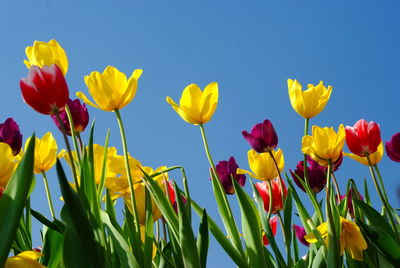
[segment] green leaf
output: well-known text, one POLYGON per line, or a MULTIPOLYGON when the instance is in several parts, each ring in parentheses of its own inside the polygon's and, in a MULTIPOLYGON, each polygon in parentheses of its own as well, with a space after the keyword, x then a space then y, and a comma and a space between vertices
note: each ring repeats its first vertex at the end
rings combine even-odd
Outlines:
POLYGON ((247 249, 247 252, 251 266, 252 267, 265 267, 266 263, 264 254, 262 238, 261 222, 255 206, 252 200, 246 193, 234 178, 232 181, 240 207, 242 219, 242 228, 245 241, 247 249))
POLYGON ((49 268, 53 268, 60 267, 62 259, 62 255, 63 249, 60 245, 62 245, 64 236, 59 232, 49 228, 45 228, 44 243, 43 242, 42 256, 40 260, 43 265, 49 268))
POLYGON ((200 267, 205 268, 206 266, 207 260, 207 256, 209 244, 208 222, 207 218, 208 218, 207 214, 205 209, 204 208, 200 223, 199 230, 197 238, 197 249, 200 261, 200 267))
POLYGON ((49 220, 44 216, 40 213, 32 209, 30 209, 31 211, 31 215, 44 225, 58 232, 62 233, 65 229, 65 224, 62 222, 58 220, 51 221, 49 220))
POLYGON ((0 200, 0 267, 3 267, 9 253, 18 228, 25 204, 29 196, 29 193, 34 175, 33 174, 34 151, 35 141, 35 136, 32 135, 26 152, 9 182, 0 200))
POLYGON ((144 233, 140 235, 144 236, 144 267, 149 267, 151 266, 153 250, 153 240, 154 236, 153 227, 152 204, 150 196, 150 195, 147 188, 145 188, 145 217, 146 221, 144 233))

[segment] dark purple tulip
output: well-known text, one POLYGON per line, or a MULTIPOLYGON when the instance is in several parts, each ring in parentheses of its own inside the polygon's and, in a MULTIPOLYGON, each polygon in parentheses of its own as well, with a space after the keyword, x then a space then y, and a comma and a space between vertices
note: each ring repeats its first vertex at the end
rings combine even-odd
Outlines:
POLYGON ((397 133, 392 136, 390 141, 385 143, 386 152, 389 158, 394 161, 396 162, 400 162, 400 132, 398 133, 397 133))
POLYGON ((18 124, 11 118, 7 118, 4 123, 0 124, 0 142, 7 143, 12 149, 14 155, 16 155, 21 151, 22 143, 22 135, 20 131, 18 124))
POLYGON ((278 138, 274 128, 272 124, 269 120, 266 120, 262 123, 257 123, 252 129, 250 134, 246 131, 242 131, 243 137, 248 141, 250 145, 256 152, 261 153, 268 152, 276 148, 278 142, 278 138))
MULTIPOLYGON (((314 193, 318 193, 325 187, 326 181, 326 174, 327 168, 320 165, 310 157, 307 158, 308 162, 308 166, 307 167, 309 183, 311 189, 314 193)), ((303 181, 304 179, 304 161, 299 161, 294 172, 291 169, 290 171, 295 182, 301 190, 305 192, 305 190, 298 178, 299 176, 303 181)))
POLYGON ((226 194, 234 194, 234 190, 231 178, 233 175, 233 177, 242 187, 245 185, 246 177, 244 174, 237 174, 236 171, 238 167, 239 167, 234 158, 235 157, 230 157, 228 161, 220 161, 216 166, 216 171, 220 179, 226 194))
MULTIPOLYGON (((332 172, 333 172, 337 171, 342 163, 343 159, 343 152, 338 159, 334 162, 332 164, 332 172)), ((311 157, 310 158, 311 160, 311 157)))
MULTIPOLYGON (((67 104, 70 110, 73 120, 75 132, 78 133, 83 132, 88 124, 89 120, 89 116, 88 111, 85 104, 82 105, 79 100, 80 99, 76 99, 74 100, 68 99, 67 104)), ((64 110, 59 113, 67 133, 67 135, 71 136, 72 135, 69 123, 67 114, 65 110, 64 110)), ((59 128, 61 132, 61 129, 60 125, 55 115, 52 115, 53 120, 58 128, 59 128)))
MULTIPOLYGON (((354 219, 354 210, 352 200, 352 190, 350 190, 347 196, 348 196, 348 201, 347 199, 348 205, 348 211, 352 218, 353 217, 354 219)), ((346 197, 346 195, 340 195, 340 201, 344 200, 346 197)), ((358 194, 359 199, 363 200, 363 196, 359 193, 358 194)))
POLYGON ((293 228, 295 231, 296 236, 299 241, 299 242, 308 247, 309 247, 309 243, 305 240, 304 236, 306 235, 306 232, 304 227, 295 224, 294 223, 293 228))

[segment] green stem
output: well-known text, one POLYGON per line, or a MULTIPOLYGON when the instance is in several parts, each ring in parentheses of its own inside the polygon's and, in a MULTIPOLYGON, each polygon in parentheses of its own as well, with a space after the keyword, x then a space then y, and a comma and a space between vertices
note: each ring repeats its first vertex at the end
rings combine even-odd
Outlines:
POLYGON ((208 144, 207 139, 205 132, 204 126, 203 124, 199 124, 203 141, 204 145, 204 146, 209 163, 211 167, 212 171, 216 177, 217 179, 218 177, 215 168, 215 166, 211 156, 208 144))
POLYGON ((385 187, 383 181, 380 171, 376 163, 375 165, 373 165, 374 168, 378 177, 380 184, 381 188, 382 186, 382 191, 384 196, 386 200, 386 202, 388 202, 388 198, 387 196, 385 187))
MULTIPOLYGON (((303 169, 304 167, 304 178, 305 182, 310 189, 308 177, 307 158, 307 154, 304 154, 303 169)), ((304 136, 306 136, 308 135, 309 123, 309 118, 305 118, 304 132, 304 136)))
POLYGON ((65 128, 63 121, 62 121, 58 110, 55 110, 54 113, 60 125, 62 134, 63 134, 64 141, 67 148, 68 155, 70 159, 72 172, 73 173, 74 181, 77 191, 79 188, 79 183, 75 166, 75 162, 73 157, 72 152, 67 136, 65 128))
MULTIPOLYGON (((327 178, 326 191, 326 213, 328 221, 328 238, 329 240, 334 239, 334 241, 338 242, 339 237, 337 236, 335 223, 333 217, 332 209, 331 204, 331 188, 332 184, 331 181, 332 165, 332 161, 328 160, 327 178)), ((330 250, 332 250, 336 253, 335 256, 338 254, 339 245, 334 242, 333 243, 329 242, 329 245, 334 245, 334 248, 330 248, 330 250)), ((335 257, 333 261, 335 261, 336 263, 337 259, 335 257)), ((338 264, 332 263, 335 266, 331 266, 334 267, 338 264)), ((329 260, 327 261, 331 261, 333 260, 329 260)))
POLYGON ((83 147, 84 149, 83 144, 80 134, 80 133, 77 133, 77 137, 79 142, 80 150, 83 151, 83 147))
POLYGON ((70 129, 72 135, 72 139, 76 153, 77 153, 78 161, 79 163, 81 160, 81 153, 78 146, 77 139, 77 134, 75 130, 73 119, 72 115, 68 106, 69 105, 65 105, 65 110, 67 114, 68 120, 69 121, 70 129))
POLYGON ((269 221, 271 217, 272 211, 273 196, 272 189, 272 184, 271 180, 266 181, 268 182, 269 200, 269 205, 267 217, 267 222, 269 225, 269 221))
POLYGON ((275 158, 271 150, 270 152, 269 150, 269 154, 273 161, 278 174, 280 187, 282 203, 282 207, 284 207, 285 201, 285 196, 284 192, 283 179, 277 163, 275 158))
POLYGON ((119 109, 115 109, 114 111, 116 115, 120 131, 120 133, 122 144, 124 155, 124 159, 128 181, 130 191, 130 195, 133 211, 134 222, 135 230, 139 237, 140 239, 140 226, 137 207, 135 198, 135 194, 133 186, 133 181, 130 168, 129 158, 125 132, 122 120, 119 109))
POLYGON ((286 234, 284 226, 284 222, 280 213, 280 211, 277 211, 277 213, 280 223, 282 231, 284 241, 287 254, 287 263, 290 268, 292 265, 292 260, 291 256, 290 243, 288 237, 287 239, 287 234, 286 234))
POLYGON ((335 187, 338 197, 336 198, 337 200, 338 205, 340 202, 340 196, 341 196, 339 187, 335 176, 333 172, 332 173, 331 175, 335 186, 335 187))
POLYGON ((48 180, 45 172, 43 171, 42 173, 45 187, 46 195, 47 195, 48 203, 51 215, 54 220, 55 218, 55 214, 54 209, 50 192, 50 189, 48 184, 48 180))
POLYGON ((375 186, 377 190, 379 196, 384 206, 384 207, 387 212, 388 216, 393 228, 396 235, 396 240, 399 241, 399 235, 396 223, 395 222, 393 216, 392 211, 390 208, 390 206, 382 193, 377 180, 376 177, 371 160, 370 159, 369 155, 366 156, 368 162, 371 175, 375 186))

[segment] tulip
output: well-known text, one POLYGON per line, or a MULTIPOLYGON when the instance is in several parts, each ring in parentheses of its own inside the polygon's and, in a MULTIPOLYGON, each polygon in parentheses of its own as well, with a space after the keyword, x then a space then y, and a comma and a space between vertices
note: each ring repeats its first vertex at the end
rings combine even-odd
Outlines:
POLYGON ((28 46, 25 51, 28 58, 28 60, 24 60, 25 65, 29 68, 33 66, 43 67, 44 66, 49 66, 55 63, 59 67, 64 75, 68 72, 68 60, 65 52, 63 48, 59 45, 57 41, 53 39, 48 42, 35 41, 33 46, 28 46))
POLYGON ((368 123, 368 122, 363 119, 357 121, 353 127, 347 125, 345 129, 346 139, 346 143, 350 151, 355 154, 361 157, 364 157, 376 152, 381 141, 380 129, 378 124, 372 121, 368 123))
POLYGON ((9 257, 6 261, 4 268, 15 268, 19 267, 28 268, 45 268, 45 266, 44 266, 38 262, 38 259, 42 256, 40 252, 34 251, 24 251, 13 257, 9 257))
POLYGON ((325 87, 322 81, 316 86, 309 84, 307 90, 302 91, 302 87, 300 83, 296 80, 288 79, 288 89, 290 101, 292 106, 297 113, 303 117, 307 119, 311 118, 319 114, 325 107, 330 97, 332 90, 332 86, 325 87))
POLYGON ((101 73, 97 72, 92 72, 89 76, 85 76, 85 82, 94 101, 89 100, 83 92, 77 92, 76 96, 81 99, 87 104, 99 109, 106 111, 112 111, 123 108, 131 102, 136 93, 138 85, 138 80, 142 73, 141 69, 134 70, 130 78, 128 80, 125 74, 121 72, 113 66, 109 66, 101 73))
POLYGON ((237 174, 236 172, 238 168, 238 164, 236 162, 234 157, 230 157, 228 161, 220 161, 216 166, 216 171, 226 194, 234 194, 234 188, 232 182, 232 178, 236 180, 242 187, 245 185, 246 180, 246 176, 242 174, 237 174))
POLYGON ((295 224, 292 226, 295 232, 296 236, 300 243, 308 247, 309 247, 309 243, 306 241, 304 237, 306 234, 305 228, 301 226, 295 224))
POLYGON ((400 132, 395 134, 394 134, 389 142, 386 142, 385 146, 388 157, 392 160, 396 162, 400 162, 400 132))
MULTIPOLYGON (((352 190, 350 189, 349 193, 346 195, 340 195, 339 200, 342 201, 347 197, 347 206, 349 213, 353 219, 354 217, 354 211, 352 199, 352 190)), ((363 200, 363 196, 359 193, 355 193, 358 194, 358 199, 363 200)))
POLYGON ((14 172, 16 164, 15 158, 12 151, 11 147, 7 144, 2 142, 0 142, 0 156, 1 154, 0 161, 0 188, 5 188, 9 180, 14 172))
MULTIPOLYGON (((57 156, 57 150, 58 150, 56 141, 51 133, 48 132, 42 136, 42 138, 35 137, 35 141, 34 164, 34 173, 40 174, 52 168, 56 162, 57 156)), ((25 152, 29 144, 30 136, 25 143, 25 152)))
MULTIPOLYGON (((269 221, 269 222, 272 232, 272 233, 274 237, 276 235, 277 227, 278 218, 279 217, 276 216, 272 217, 269 221)), ((269 245, 269 241, 265 233, 263 233, 263 242, 264 246, 265 246, 269 245)))
MULTIPOLYGON (((308 164, 307 169, 308 179, 308 183, 311 189, 314 193, 318 193, 325 187, 326 181, 326 176, 327 168, 318 164, 319 163, 315 161, 310 157, 308 157, 308 164)), ((289 170, 294 180, 297 185, 302 191, 306 192, 302 184, 299 179, 300 178, 304 183, 304 161, 300 161, 297 165, 295 171, 289 170)))
POLYGON ((36 111, 43 114, 52 115, 63 110, 68 100, 69 94, 67 83, 61 70, 57 65, 54 64, 49 67, 45 65, 41 68, 33 65, 30 69, 27 78, 22 78, 20 81, 20 87, 24 101, 36 111))
POLYGON ((333 128, 313 126, 312 131, 312 136, 308 135, 303 137, 302 142, 302 152, 310 156, 313 160, 317 161, 320 165, 324 166, 328 166, 328 161, 335 162, 342 156, 342 152, 345 140, 345 135, 344 126, 340 125, 336 133, 333 128))
MULTIPOLYGON (((372 166, 380 162, 382 158, 384 151, 383 143, 381 142, 379 146, 378 147, 376 152, 370 154, 369 157, 372 166)), ((349 153, 344 153, 344 155, 349 157, 358 162, 367 166, 371 166, 370 165, 366 156, 364 156, 362 157, 355 154, 349 153)))
MULTIPOLYGON (((287 194, 287 190, 284 182, 282 179, 283 190, 283 194, 282 192, 280 186, 280 184, 278 180, 271 180, 272 190, 272 209, 271 213, 275 213, 280 210, 283 210, 284 206, 284 204, 281 200, 286 198, 287 194), (282 194, 285 197, 283 198, 282 198, 282 194)), ((263 200, 264 208, 266 212, 269 212, 270 197, 269 192, 269 183, 264 181, 265 182, 256 183, 256 187, 259 193, 263 200)))
POLYGON ((272 124, 269 120, 265 120, 263 123, 259 123, 253 126, 250 134, 246 131, 242 131, 243 137, 248 141, 250 145, 255 151, 259 153, 268 152, 276 148, 278 142, 278 138, 274 128, 272 124))
MULTIPOLYGON (((368 246, 361 232, 359 227, 353 222, 342 217, 340 217, 340 238, 339 240, 340 244, 341 256, 343 254, 344 250, 354 259, 358 261, 363 261, 363 252, 368 246)), ((327 240, 328 236, 328 224, 329 223, 325 222, 320 225, 317 228, 322 238, 325 238, 325 242, 328 246, 327 240)), ((310 243, 316 243, 317 241, 316 237, 312 233, 304 236, 305 240, 310 243)))
POLYGON ((5 189, 3 188, 5 187, 0 187, 0 200, 1 198, 3 193, 5 189))
MULTIPOLYGON (((172 181, 168 181, 164 180, 163 182, 164 186, 166 181, 167 183, 167 189, 170 202, 174 209, 177 214, 178 212, 178 205, 176 199, 176 195, 174 187, 172 181)), ((181 199, 184 204, 186 204, 186 198, 182 195, 181 194, 181 199)))
MULTIPOLYGON (((67 104, 67 105, 70 110, 73 121, 74 127, 75 132, 78 133, 83 132, 87 126, 89 121, 89 116, 88 111, 85 104, 82 105, 79 100, 80 99, 76 99, 74 100, 68 99, 67 104)), ((65 110, 63 110, 60 114, 61 121, 62 121, 66 131, 66 134, 70 136, 72 135, 70 126, 67 114, 65 110)), ((55 115, 52 115, 52 118, 57 127, 62 131, 61 125, 60 124, 55 115)))
POLYGON ((22 135, 19 128, 18 124, 11 118, 7 118, 4 123, 0 124, 0 142, 3 142, 8 144, 12 149, 14 155, 16 155, 21 151, 22 143, 22 135))
MULTIPOLYGON (((276 168, 273 160, 270 153, 263 153, 259 154, 252 149, 248 151, 248 161, 250 168, 252 172, 247 171, 239 168, 237 170, 237 174, 248 174, 254 178, 264 181, 273 179, 279 176, 279 174, 276 168)), ((278 151, 273 150, 271 152, 275 159, 277 163, 280 173, 284 167, 284 158, 281 149, 278 149, 278 151)))
POLYGON ((182 119, 191 124, 197 125, 206 123, 211 120, 211 118, 215 111, 218 103, 218 84, 215 82, 208 84, 203 91, 195 84, 191 84, 185 88, 182 94, 180 101, 180 107, 169 97, 166 98, 166 100, 171 106, 182 118, 182 119))

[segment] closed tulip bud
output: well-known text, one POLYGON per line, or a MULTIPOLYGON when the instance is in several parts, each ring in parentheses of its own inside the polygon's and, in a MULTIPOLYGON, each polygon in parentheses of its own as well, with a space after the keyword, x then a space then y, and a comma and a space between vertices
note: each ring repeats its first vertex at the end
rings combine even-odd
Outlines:
POLYGON ((237 170, 239 166, 236 162, 234 157, 230 157, 228 161, 220 161, 216 166, 216 171, 221 181, 223 187, 226 194, 234 194, 234 188, 232 182, 232 178, 236 180, 242 188, 245 184, 246 180, 246 176, 243 174, 237 174, 236 171, 237 170))
MULTIPOLYGON (((309 156, 308 161, 307 169, 308 179, 308 183, 311 189, 314 193, 319 193, 325 187, 326 183, 326 174, 327 168, 318 164, 318 162, 314 161, 309 156)), ((306 192, 305 189, 299 179, 300 178, 305 184, 304 177, 304 162, 300 161, 297 165, 295 171, 289 170, 292 175, 293 179, 297 185, 302 191, 306 192)))
POLYGON ((390 141, 385 143, 386 152, 389 158, 394 161, 396 162, 400 162, 400 132, 398 133, 397 133, 392 136, 390 141))
MULTIPOLYGON (((174 187, 172 181, 168 181, 164 180, 163 182, 164 186, 166 181, 167 182, 167 186, 168 196, 171 203, 176 213, 178 213, 178 205, 176 199, 176 195, 174 187)), ((182 195, 181 194, 181 199, 184 204, 186 204, 186 198, 182 195)))
POLYGON ((11 118, 7 118, 4 123, 0 124, 0 142, 3 142, 9 144, 12 149, 14 155, 16 155, 21 151, 22 143, 22 135, 19 128, 18 124, 11 118))
POLYGON ((306 234, 305 228, 301 226, 294 224, 293 227, 294 230, 297 238, 299 241, 299 242, 308 247, 309 247, 309 243, 306 241, 304 237, 306 234))
POLYGON ((20 79, 20 87, 24 101, 36 111, 43 114, 52 115, 63 110, 69 98, 69 92, 67 84, 63 74, 59 67, 54 64, 53 65, 40 68, 36 66, 33 66, 29 69, 28 77, 20 79))
MULTIPOLYGON (((76 99, 74 100, 68 99, 67 104, 67 105, 70 110, 74 125, 74 129, 76 133, 79 133, 84 131, 88 124, 89 120, 89 114, 85 104, 82 105, 79 100, 80 99, 76 99)), ((66 134, 70 136, 72 135, 70 126, 67 114, 65 110, 64 110, 60 112, 60 117, 62 122, 63 122, 66 132, 66 134)), ((57 127, 61 130, 61 126, 55 115, 53 115, 52 118, 57 127)))
MULTIPOLYGON (((282 202, 282 195, 283 195, 285 200, 287 194, 287 190, 283 180, 282 179, 283 190, 283 194, 282 192, 280 186, 279 180, 274 179, 276 180, 271 180, 272 190, 272 212, 270 213, 275 213, 280 210, 284 210, 284 205, 282 202)), ((265 181, 260 183, 256 183, 256 188, 258 191, 263 200, 265 212, 269 212, 270 195, 269 192, 269 183, 265 181)))
POLYGON ((345 129, 346 137, 346 143, 350 151, 358 156, 363 157, 367 156, 377 151, 378 147, 381 142, 381 138, 379 125, 372 121, 368 122, 363 119, 357 121, 353 127, 347 125, 345 129))
POLYGON ((246 131, 242 131, 243 137, 248 141, 250 145, 255 151, 259 153, 268 152, 276 148, 278 142, 278 138, 274 128, 272 124, 269 120, 265 120, 263 123, 259 123, 253 126, 250 134, 246 131))
MULTIPOLYGON (((277 235, 276 234, 277 228, 278 217, 276 216, 272 217, 271 218, 269 221, 270 226, 273 236, 277 235)), ((269 245, 269 241, 264 231, 263 233, 263 242, 264 246, 265 246, 269 245)))
POLYGON ((211 120, 211 118, 215 111, 218 103, 218 85, 215 81, 205 87, 204 92, 195 84, 191 84, 185 88, 182 94, 180 101, 180 107, 169 97, 166 98, 167 103, 180 115, 182 119, 191 124, 197 125, 201 124, 206 123, 211 120))

